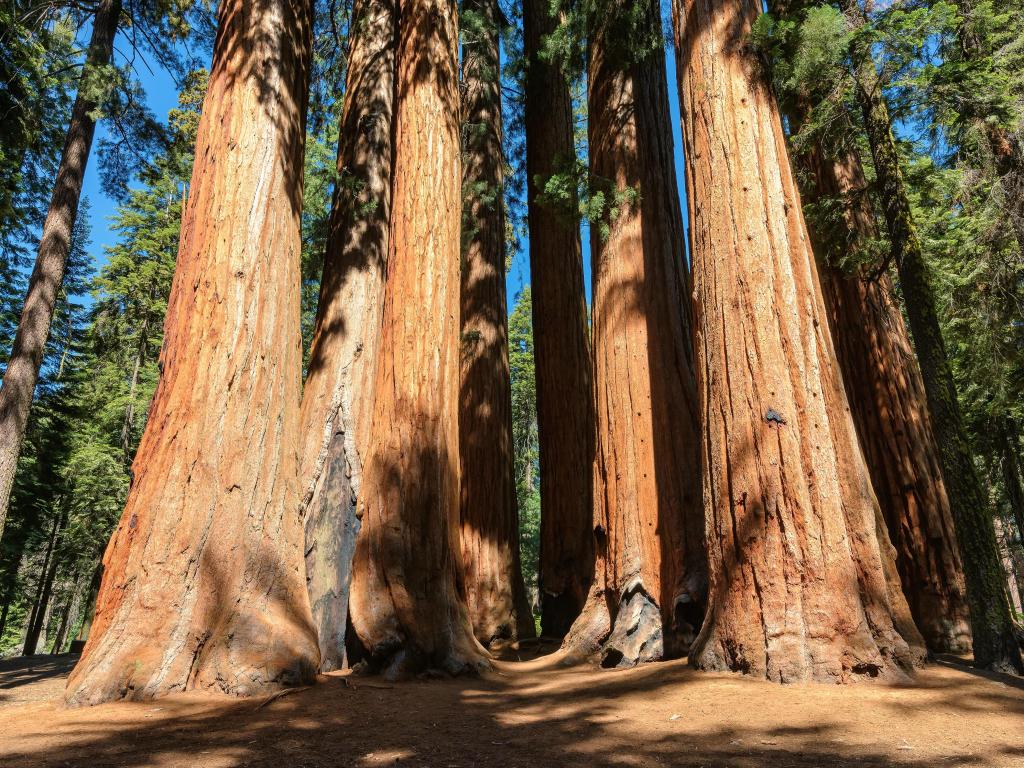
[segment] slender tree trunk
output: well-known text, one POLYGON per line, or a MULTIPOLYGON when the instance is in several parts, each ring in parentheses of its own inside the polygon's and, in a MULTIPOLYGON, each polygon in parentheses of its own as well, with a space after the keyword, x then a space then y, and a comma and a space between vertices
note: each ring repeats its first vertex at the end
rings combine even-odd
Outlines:
POLYGON ((963 563, 972 630, 976 665, 1002 671, 1024 671, 1020 651, 1015 641, 991 519, 992 512, 973 459, 938 318, 930 276, 914 223, 887 108, 868 52, 854 52, 863 62, 856 73, 856 90, 873 159, 889 237, 920 368, 963 563))
MULTIPOLYGON (((95 131, 94 112, 98 105, 89 98, 89 89, 82 89, 75 101, 46 219, 42 230, 39 249, 12 349, 0 386, 0 535, 3 530, 22 442, 57 299, 63 279, 87 164, 95 131)), ((114 40, 121 12, 121 0, 100 0, 93 21, 93 31, 81 79, 87 84, 98 69, 110 63, 114 40)))
POLYGON ((66 522, 66 513, 62 513, 60 517, 55 520, 48 543, 40 578, 41 580, 32 613, 28 625, 22 652, 26 656, 35 654, 38 646, 40 637, 45 626, 57 569, 59 563, 56 554, 60 533, 66 522))
POLYGON ((1023 613, 1021 597, 1018 587, 1018 580, 1014 562, 1010 553, 1009 543, 1004 524, 1000 516, 996 515, 993 518, 994 533, 997 543, 1006 586, 1006 590, 1010 606, 1015 613, 1019 615, 1023 613))
POLYGON ((1003 473, 1005 489, 1017 531, 1018 538, 1017 543, 1019 547, 1024 548, 1024 484, 1022 478, 1019 455, 1020 445, 1015 424, 1008 418, 1004 418, 999 428, 997 439, 999 447, 1001 468, 1003 473))
POLYGON ((62 607, 58 610, 59 621, 55 635, 49 651, 50 655, 54 655, 59 654, 61 648, 64 644, 72 610, 79 588, 79 575, 76 571, 72 578, 66 599, 63 603, 62 607))
POLYGON ((373 389, 378 357, 391 201, 395 12, 394 0, 360 0, 355 4, 337 163, 339 180, 335 193, 308 374, 303 394, 301 419, 303 444, 300 483, 305 520, 307 584, 320 643, 322 672, 346 665, 345 643, 352 561, 358 527, 356 508, 373 406, 373 389))
POLYGON ((709 607, 703 628, 690 653, 691 662, 701 668, 740 671, 778 681, 816 680, 842 683, 861 676, 900 677, 921 660, 925 651, 900 588, 892 549, 855 434, 828 329, 817 272, 787 156, 780 118, 772 95, 746 42, 761 5, 753 0, 673 0, 686 162, 696 306, 697 371, 704 425, 703 468, 710 579, 709 607))
POLYGON ((188 689, 212 689, 245 696, 311 680, 320 660, 302 573, 302 541, 297 478, 301 362, 299 308, 300 226, 311 7, 308 0, 226 0, 220 4, 214 60, 198 132, 195 167, 166 321, 160 380, 133 467, 135 477, 123 516, 106 552, 93 629, 80 662, 69 679, 66 699, 73 705, 120 698, 141 699, 188 689))
POLYGON ((460 183, 456 4, 450 0, 400 0, 396 57, 396 87, 392 205, 380 351, 375 383, 375 399, 359 501, 362 528, 356 544, 349 606, 352 626, 371 663, 397 678, 431 666, 455 675, 487 666, 487 654, 474 637, 462 591, 459 535, 458 366, 460 183))
POLYGON ((464 0, 465 32, 462 54, 463 174, 464 211, 462 240, 464 244, 461 283, 461 328, 459 422, 461 477, 461 540, 467 606, 476 637, 485 646, 496 640, 534 636, 534 628, 520 568, 518 519, 512 445, 511 387, 508 357, 507 303, 505 281, 505 233, 500 75, 499 10, 497 0, 464 0))
POLYGON ((574 194, 566 211, 540 198, 550 177, 575 167, 573 107, 568 83, 562 71, 540 56, 543 40, 558 27, 548 0, 524 0, 524 54, 526 58, 525 119, 528 215, 540 465, 541 522, 540 527, 539 584, 543 635, 562 638, 585 604, 594 572, 592 463, 594 454, 594 411, 591 358, 580 238, 574 194))
POLYGON ((0 638, 2 638, 7 624, 11 600, 11 596, 8 592, 4 598, 2 608, 0 611, 0 638))
POLYGON ((141 368, 145 361, 145 357, 148 344, 148 331, 149 327, 148 320, 143 323, 140 333, 139 341, 133 361, 133 366, 128 395, 128 401, 122 425, 121 436, 121 446, 125 463, 131 465, 131 435, 134 427, 135 413, 135 399, 138 387, 141 368))
POLYGON ((103 563, 99 562, 93 574, 89 587, 84 607, 82 624, 77 634, 75 640, 85 642, 90 635, 95 612, 96 600, 97 599, 103 570, 103 563))
POLYGON ((23 640, 22 655, 29 655, 28 646, 28 639, 32 634, 37 621, 37 617, 42 603, 42 595, 45 590, 46 576, 49 570, 49 566, 56 544, 57 537, 60 529, 61 520, 58 516, 53 522, 47 544, 34 597, 32 603, 32 607, 25 626, 25 634, 23 640))
MULTIPOLYGON (((589 57, 589 95, 591 176, 607 186, 606 199, 627 195, 618 215, 606 215, 607 239, 595 232, 591 240, 594 275, 594 345, 597 435, 594 492, 597 553, 596 583, 582 614, 565 640, 569 651, 588 653, 600 644, 603 666, 626 666, 684 652, 699 627, 706 592, 700 488, 699 431, 688 304, 690 295, 683 248, 684 239, 674 168, 664 55, 661 46, 639 57, 620 38, 628 5, 616 2, 605 17, 593 20, 589 57)), ((643 34, 661 40, 659 4, 643 0, 643 34)))
POLYGON ((802 158, 813 180, 810 198, 842 199, 844 215, 838 232, 809 232, 820 263, 824 300, 845 389, 873 485, 897 555, 897 565, 911 612, 929 647, 934 651, 960 653, 970 650, 971 637, 964 582, 950 506, 946 493, 920 372, 901 312, 893 300, 891 280, 886 272, 874 278, 866 274, 849 274, 839 265, 843 256, 854 254, 877 234, 874 214, 864 193, 866 182, 858 156, 842 147, 834 159, 817 147, 802 158))

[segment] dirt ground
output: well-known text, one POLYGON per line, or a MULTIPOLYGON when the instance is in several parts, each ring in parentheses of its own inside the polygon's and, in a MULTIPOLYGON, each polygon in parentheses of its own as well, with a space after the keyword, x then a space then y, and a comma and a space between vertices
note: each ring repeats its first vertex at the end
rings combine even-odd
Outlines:
POLYGON ((363 766, 395 766, 535 768, 550 766, 707 766, 799 768, 834 766, 1024 766, 1024 683, 1016 679, 980 675, 949 658, 927 666, 912 684, 893 686, 875 682, 849 686, 779 685, 726 674, 697 673, 680 660, 624 671, 562 666, 556 656, 500 665, 484 679, 419 681, 392 686, 374 678, 325 677, 317 686, 271 700, 240 700, 202 694, 179 695, 150 703, 117 703, 86 709, 64 710, 59 698, 74 658, 65 656, 0 662, 0 767, 29 766, 185 766, 189 768, 363 766))

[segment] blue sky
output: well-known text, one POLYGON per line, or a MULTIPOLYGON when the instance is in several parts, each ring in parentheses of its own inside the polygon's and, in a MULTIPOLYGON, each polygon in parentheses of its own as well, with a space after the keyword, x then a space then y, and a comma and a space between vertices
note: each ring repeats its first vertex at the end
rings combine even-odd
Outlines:
MULTIPOLYGON (((115 214, 116 202, 103 193, 100 183, 98 157, 94 153, 87 168, 84 191, 90 203, 89 216, 91 228, 91 252, 98 267, 106 262, 105 249, 115 244, 118 235, 112 229, 111 217, 115 214)), ((177 88, 171 76, 154 62, 135 59, 135 72, 145 91, 148 107, 161 121, 177 103, 177 88)), ((683 208, 685 225, 685 188, 678 99, 676 84, 674 52, 669 47, 666 57, 669 96, 671 109, 677 183, 683 208)), ((524 238, 521 249, 514 257, 507 277, 508 303, 510 312, 516 297, 523 286, 530 282, 529 261, 526 249, 529 242, 524 238)), ((589 229, 583 226, 585 286, 589 305, 591 295, 591 280, 589 258, 589 229)), ((101 121, 97 130, 95 148, 106 134, 106 125, 101 121)))

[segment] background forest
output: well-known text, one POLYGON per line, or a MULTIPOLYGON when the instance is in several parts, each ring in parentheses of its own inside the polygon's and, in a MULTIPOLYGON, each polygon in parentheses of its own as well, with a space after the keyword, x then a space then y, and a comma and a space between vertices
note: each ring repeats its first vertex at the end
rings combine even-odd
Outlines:
MULTIPOLYGON (((9 0, 0 5, 0 363, 7 364, 76 94, 90 93, 100 128, 24 440, 0 543, 0 654, 60 653, 86 635, 104 548, 125 506, 134 458, 159 374, 158 360, 213 41, 215 8, 185 0, 128 1, 110 62, 82 77, 85 52, 94 24, 89 4, 9 0), (168 102, 167 85, 173 84, 176 106, 157 115, 148 104, 168 102)), ((900 313, 917 297, 905 289, 893 255, 918 247, 930 282, 974 462, 988 493, 982 519, 994 524, 1011 608, 1021 622, 1024 587, 1024 480, 1020 463, 1024 368, 1024 15, 1017 2, 825 2, 770 2, 748 39, 783 108, 784 124, 820 266, 890 285, 900 313), (813 166, 852 158, 863 171, 851 186, 826 188, 813 166), (870 222, 853 236, 847 220, 852 206, 870 222), (891 139, 891 153, 879 153, 879 137, 891 139)), ((526 209, 522 8, 518 2, 502 2, 500 25, 505 227, 514 463, 523 574, 537 619, 541 472, 526 209)), ((351 7, 334 0, 317 2, 303 187, 302 242, 302 349, 310 350, 333 197, 346 183, 334 166, 345 85, 351 7)), ((583 239, 608 237, 607 224, 626 203, 587 172, 586 88, 579 28, 585 3, 565 3, 562 25, 545 42, 545 55, 571 73, 576 158, 544 181, 546 204, 583 223, 583 239)), ((678 98, 670 87, 678 177, 684 178, 678 98)), ((472 38, 481 21, 469 10, 461 19, 462 36, 472 38)), ((641 37, 632 44, 673 47, 672 40, 641 37)), ((832 329, 839 340, 856 317, 847 315, 832 329)), ((470 182, 463 190, 468 201, 481 193, 470 182)), ((663 30, 673 27, 665 4, 663 30)), ((668 82, 676 80, 670 55, 668 82)))

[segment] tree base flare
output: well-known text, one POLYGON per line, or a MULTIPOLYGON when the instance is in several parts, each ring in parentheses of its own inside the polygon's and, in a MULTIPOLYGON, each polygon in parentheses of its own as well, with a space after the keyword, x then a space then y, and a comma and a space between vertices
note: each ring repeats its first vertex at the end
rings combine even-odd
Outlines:
POLYGON ((628 668, 666 658, 666 642, 664 621, 660 607, 639 582, 628 587, 614 602, 608 599, 606 590, 595 588, 579 617, 567 634, 562 648, 566 653, 566 663, 570 664, 585 661, 598 661, 603 668, 628 668))

